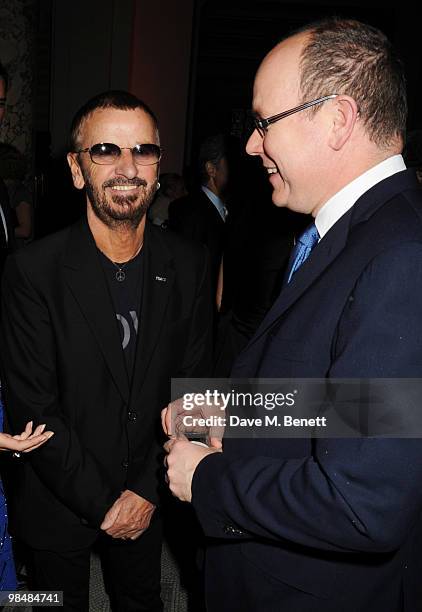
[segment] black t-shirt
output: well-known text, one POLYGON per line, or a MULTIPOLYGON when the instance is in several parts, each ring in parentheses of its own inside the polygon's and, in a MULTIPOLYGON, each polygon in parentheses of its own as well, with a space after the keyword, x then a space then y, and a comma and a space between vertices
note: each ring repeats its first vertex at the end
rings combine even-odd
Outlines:
POLYGON ((138 323, 140 318, 142 291, 143 273, 143 259, 142 250, 139 254, 131 260, 125 263, 116 264, 109 259, 100 251, 101 260, 106 276, 120 330, 123 351, 125 356, 127 372, 131 381, 133 370, 137 343, 138 323))

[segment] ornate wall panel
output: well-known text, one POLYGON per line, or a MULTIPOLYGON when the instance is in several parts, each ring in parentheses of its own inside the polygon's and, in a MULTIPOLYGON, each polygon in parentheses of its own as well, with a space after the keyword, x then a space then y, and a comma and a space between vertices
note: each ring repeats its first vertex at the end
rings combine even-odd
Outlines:
POLYGON ((0 130, 0 141, 9 143, 15 147, 29 159, 32 155, 32 95, 33 73, 33 46, 35 27, 35 0, 0 0, 0 59, 8 71, 10 78, 10 85, 7 98, 7 112, 2 126, 0 130))

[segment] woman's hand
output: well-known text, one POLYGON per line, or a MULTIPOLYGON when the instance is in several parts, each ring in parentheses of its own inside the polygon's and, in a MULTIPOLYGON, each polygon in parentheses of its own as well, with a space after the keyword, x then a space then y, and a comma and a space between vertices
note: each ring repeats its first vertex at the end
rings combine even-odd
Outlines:
POLYGON ((11 434, 3 433, 0 432, 0 450, 11 450, 17 452, 29 452, 37 448, 43 444, 55 434, 51 431, 44 432, 45 424, 37 426, 35 430, 32 432, 33 422, 31 421, 27 423, 24 431, 20 434, 12 436, 11 434))

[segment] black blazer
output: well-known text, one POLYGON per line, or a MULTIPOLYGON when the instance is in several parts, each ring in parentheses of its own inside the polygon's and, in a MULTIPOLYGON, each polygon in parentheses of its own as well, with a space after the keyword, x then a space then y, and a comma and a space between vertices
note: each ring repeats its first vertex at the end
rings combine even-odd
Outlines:
POLYGON ((202 190, 199 190, 194 193, 174 201, 169 205, 169 220, 168 225, 170 229, 185 237, 201 243, 205 245, 210 253, 211 267, 211 276, 214 290, 217 286, 218 274, 224 247, 225 233, 225 223, 214 205, 202 190))
POLYGON ((4 273, 2 298, 3 312, 1 344, 2 378, 5 403, 13 429, 20 432, 27 421, 33 419, 35 424, 44 423, 56 434, 46 445, 25 458, 16 487, 15 503, 10 514, 14 520, 16 533, 32 546, 62 550, 86 546, 94 540, 106 512, 126 487, 156 504, 159 443, 159 414, 170 398, 170 380, 172 376, 190 377, 207 375, 210 352, 209 337, 210 302, 207 255, 204 249, 147 224, 144 243, 145 259, 142 305, 133 380, 130 388, 116 318, 96 246, 87 223, 82 222, 33 244, 10 258, 4 273))
POLYGON ((0 219, 0 278, 2 273, 5 261, 15 244, 14 230, 13 213, 10 207, 7 187, 0 177, 0 206, 2 210, 8 233, 8 242, 6 245, 6 237, 2 220, 0 219))
MULTIPOLYGON (((422 568, 422 441, 418 439, 293 439, 225 440, 224 453, 210 456, 200 463, 193 478, 193 504, 206 534, 218 539, 209 547, 207 559, 209 610, 255 612, 303 612, 390 612, 422 610, 421 576, 422 568)), ((412 171, 403 171, 371 188, 329 231, 283 291, 249 343, 237 359, 233 377, 302 378, 398 378, 422 378, 422 193, 412 171)))

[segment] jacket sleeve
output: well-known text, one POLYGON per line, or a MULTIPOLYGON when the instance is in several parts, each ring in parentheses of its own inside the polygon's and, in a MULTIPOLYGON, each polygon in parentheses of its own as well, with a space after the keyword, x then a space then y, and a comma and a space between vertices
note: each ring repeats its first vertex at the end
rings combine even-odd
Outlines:
POLYGON ((117 497, 112 489, 108 474, 82 444, 76 432, 62 410, 56 358, 56 343, 48 306, 29 278, 17 256, 9 257, 4 273, 2 288, 1 361, 4 400, 13 432, 21 432, 28 421, 33 420, 34 426, 46 422, 46 429, 53 431, 55 435, 43 446, 25 457, 31 464, 36 473, 46 487, 64 504, 78 516, 93 526, 100 526, 105 514, 117 497))
POLYGON ((183 357, 179 369, 175 374, 175 377, 183 378, 210 377, 212 370, 213 306, 215 302, 215 296, 212 292, 210 270, 210 260, 208 252, 205 247, 202 247, 202 257, 198 268, 196 285, 197 289, 191 310, 190 324, 183 357))
MULTIPOLYGON (((212 297, 210 289, 210 280, 208 260, 208 255, 205 248, 201 247, 202 257, 198 262, 195 281, 196 289, 192 303, 188 329, 186 336, 186 344, 177 371, 172 373, 174 378, 194 378, 211 376, 212 355, 212 297)), ((148 459, 142 462, 142 469, 136 469, 136 463, 128 476, 128 488, 157 505, 159 499, 158 488, 164 474, 162 467, 163 450, 162 445, 167 439, 161 431, 161 426, 160 431, 156 433, 155 438, 159 440, 151 447, 148 459)))
MULTIPOLYGON (((277 541, 286 540, 323 550, 384 552, 396 550, 402 543, 420 514, 422 506, 422 439, 364 438, 360 439, 314 439, 312 456, 290 459, 257 456, 240 459, 222 454, 209 455, 199 465, 194 473, 192 502, 207 536, 229 538, 266 538, 277 541)), ((333 344, 333 357, 329 378, 393 378, 422 377, 422 246, 417 242, 405 244, 380 254, 364 270, 354 288, 352 298, 342 314, 333 344)))

